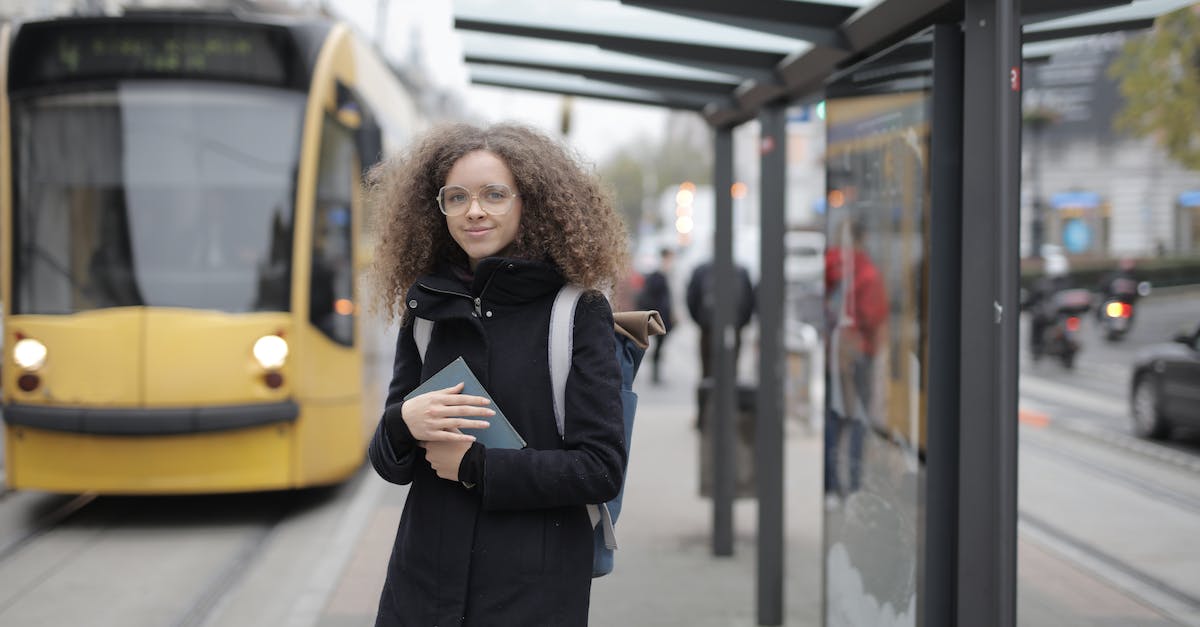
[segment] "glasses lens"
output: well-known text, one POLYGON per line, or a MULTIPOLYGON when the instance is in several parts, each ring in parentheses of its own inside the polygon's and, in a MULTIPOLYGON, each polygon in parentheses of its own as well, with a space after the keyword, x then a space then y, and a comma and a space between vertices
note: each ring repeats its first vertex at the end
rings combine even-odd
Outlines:
POLYGON ((471 200, 471 194, 464 188, 460 186, 447 186, 442 188, 439 198, 439 204, 443 212, 447 215, 455 215, 464 213, 468 210, 471 200))
POLYGON ((508 187, 502 184, 491 184, 486 186, 480 191, 479 200, 482 206, 490 213, 500 213, 505 212, 511 207, 512 192, 508 187))

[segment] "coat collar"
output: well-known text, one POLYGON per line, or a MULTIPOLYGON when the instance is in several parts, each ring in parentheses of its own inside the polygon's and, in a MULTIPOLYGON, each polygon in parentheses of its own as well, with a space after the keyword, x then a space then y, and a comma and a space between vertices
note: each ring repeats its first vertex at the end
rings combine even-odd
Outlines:
POLYGON ((480 262, 469 285, 464 282, 451 266, 443 263, 431 274, 420 277, 406 295, 406 305, 409 311, 420 317, 435 320, 450 317, 467 317, 475 308, 475 298, 497 306, 516 306, 535 300, 558 290, 565 282, 562 272, 551 262, 510 258, 490 257, 480 262))

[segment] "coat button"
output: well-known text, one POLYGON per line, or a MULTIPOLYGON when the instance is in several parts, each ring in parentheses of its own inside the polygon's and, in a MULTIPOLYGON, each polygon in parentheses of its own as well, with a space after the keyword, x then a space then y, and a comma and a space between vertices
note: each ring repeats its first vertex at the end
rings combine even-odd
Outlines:
POLYGON ((493 312, 490 310, 486 312, 486 316, 490 318, 491 317, 493 316, 493 312))
POLYGON ((515 271, 515 264, 510 263, 507 267, 509 271, 515 271))
POLYGON ((408 303, 409 308, 413 309, 417 309, 418 303, 415 299, 411 299, 408 303))

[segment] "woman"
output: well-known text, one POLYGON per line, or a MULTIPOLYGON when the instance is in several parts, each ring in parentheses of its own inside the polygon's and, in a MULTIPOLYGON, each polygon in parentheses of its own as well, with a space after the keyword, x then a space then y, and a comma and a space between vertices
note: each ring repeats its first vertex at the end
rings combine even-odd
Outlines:
POLYGON ((376 471, 390 483, 411 484, 390 561, 375 625, 587 625, 593 540, 586 504, 610 501, 620 489, 626 461, 611 308, 601 292, 611 289, 626 264, 623 225, 598 181, 561 144, 530 128, 506 123, 485 129, 459 124, 434 128, 406 155, 375 168, 369 193, 383 222, 373 276, 382 306, 402 322, 384 414, 368 450, 376 471), (489 449, 457 430, 485 426, 478 418, 492 415, 483 398, 460 394, 461 385, 403 400, 406 394, 461 355, 529 446, 521 450, 489 449), (547 341, 551 305, 564 280, 589 289, 574 313, 572 366, 566 384, 564 436, 558 434, 553 411, 547 341), (410 323, 415 316, 435 321, 424 362, 419 358, 410 323))

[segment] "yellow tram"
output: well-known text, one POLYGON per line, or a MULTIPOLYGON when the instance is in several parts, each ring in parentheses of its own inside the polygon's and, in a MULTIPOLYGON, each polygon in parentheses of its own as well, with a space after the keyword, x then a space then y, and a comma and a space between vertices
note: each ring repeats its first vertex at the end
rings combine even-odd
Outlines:
POLYGON ((363 297, 356 279, 369 254, 360 189, 363 168, 422 123, 415 100, 371 48, 346 26, 309 18, 178 12, 146 12, 106 18, 71 18, 25 23, 0 33, 0 123, 6 131, 0 137, 0 282, 4 318, 3 407, 7 482, 11 488, 70 493, 153 494, 270 490, 329 484, 344 480, 360 467, 382 395, 380 335, 359 309, 363 297))

